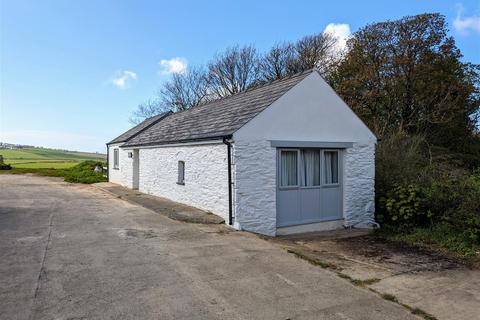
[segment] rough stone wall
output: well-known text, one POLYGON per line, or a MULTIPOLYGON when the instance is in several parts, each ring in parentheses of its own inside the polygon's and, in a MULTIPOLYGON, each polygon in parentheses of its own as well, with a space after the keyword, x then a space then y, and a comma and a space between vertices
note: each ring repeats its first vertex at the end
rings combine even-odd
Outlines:
POLYGON ((140 164, 139 191, 158 196, 164 197, 182 203, 210 211, 222 217, 228 222, 228 187, 227 146, 222 143, 217 144, 184 146, 139 149, 140 164), (178 173, 178 161, 185 161, 185 185, 177 185, 178 173))
MULTIPOLYGON (((234 162, 235 174, 234 178, 235 222, 236 227, 249 231, 274 236, 276 232, 276 149, 270 146, 270 142, 266 140, 256 141, 242 141, 235 141, 234 148, 234 162)), ((346 226, 365 227, 371 227, 375 224, 374 219, 374 214, 375 142, 363 144, 356 144, 351 148, 346 149, 344 153, 344 164, 343 209, 346 226)))
POLYGON ((133 169, 132 167, 133 163, 132 158, 128 158, 128 152, 133 150, 126 150, 119 147, 121 144, 109 145, 109 181, 115 183, 131 188, 132 186, 132 181, 133 169), (119 165, 118 169, 114 169, 114 151, 115 147, 119 149, 119 165))
POLYGON ((363 227, 371 227, 375 224, 374 219, 375 203, 374 205, 375 189, 375 142, 361 144, 356 142, 352 148, 346 149, 344 159, 344 217, 346 226, 363 227))
POLYGON ((274 236, 276 232, 276 149, 271 147, 269 141, 265 140, 251 141, 243 140, 234 142, 234 166, 235 170, 234 183, 234 204, 235 222, 234 226, 243 230, 274 236))

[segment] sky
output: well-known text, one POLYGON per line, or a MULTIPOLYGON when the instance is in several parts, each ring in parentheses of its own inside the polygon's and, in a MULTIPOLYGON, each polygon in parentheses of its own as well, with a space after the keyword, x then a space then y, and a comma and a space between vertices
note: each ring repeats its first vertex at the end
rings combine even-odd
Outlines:
POLYGON ((252 44, 264 52, 276 43, 296 40, 306 35, 329 31, 343 41, 353 32, 367 24, 428 12, 438 12, 446 16, 451 35, 464 55, 464 61, 480 63, 480 0, 446 1, 419 0, 387 1, 226 1, 195 1, 97 0, 72 1, 32 0, 0 0, 0 141, 73 150, 105 152, 105 143, 130 128, 129 117, 139 103, 153 97, 160 85, 174 73, 181 73, 190 66, 205 64, 216 54, 235 44, 252 44))

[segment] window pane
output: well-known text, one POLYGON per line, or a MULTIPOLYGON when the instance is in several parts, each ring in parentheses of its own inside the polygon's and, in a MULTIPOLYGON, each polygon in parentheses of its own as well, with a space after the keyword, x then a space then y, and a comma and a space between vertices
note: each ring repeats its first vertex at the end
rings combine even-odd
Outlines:
POLYGON ((338 152, 336 151, 325 151, 324 154, 324 180, 325 184, 334 184, 338 183, 338 152))
POLYGON ((298 169, 297 160, 297 151, 281 151, 281 186, 294 186, 298 185, 297 180, 297 167, 298 169))
POLYGON ((184 183, 185 165, 183 161, 179 161, 178 164, 178 180, 177 182, 182 184, 184 183))
POLYGON ((316 186, 320 185, 320 150, 310 149, 312 150, 306 149, 302 150, 303 168, 303 186, 316 186))
POLYGON ((118 149, 114 149, 114 167, 117 168, 119 164, 119 151, 118 149))

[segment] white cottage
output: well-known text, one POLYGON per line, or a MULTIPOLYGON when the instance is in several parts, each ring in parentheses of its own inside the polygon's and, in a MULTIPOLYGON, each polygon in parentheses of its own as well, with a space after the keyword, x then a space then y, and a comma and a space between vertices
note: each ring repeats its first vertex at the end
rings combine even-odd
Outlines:
POLYGON ((213 212, 235 228, 273 236, 346 227, 370 227, 374 226, 374 160, 376 137, 314 69, 182 112, 163 114, 150 118, 108 143, 109 180, 127 187, 213 212))

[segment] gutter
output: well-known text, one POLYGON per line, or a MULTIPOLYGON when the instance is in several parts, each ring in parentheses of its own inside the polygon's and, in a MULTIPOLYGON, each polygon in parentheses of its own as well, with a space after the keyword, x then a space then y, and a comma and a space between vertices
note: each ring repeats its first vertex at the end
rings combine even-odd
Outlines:
POLYGON ((223 137, 223 143, 227 145, 227 155, 228 175, 228 186, 229 206, 229 225, 233 225, 233 210, 232 189, 232 180, 231 159, 231 148, 232 146, 228 139, 231 139, 233 137, 230 135, 228 136, 223 137))
POLYGON ((197 138, 186 139, 167 141, 153 142, 145 143, 129 144, 128 141, 120 147, 124 148, 140 148, 153 147, 166 146, 166 147, 174 145, 184 145, 188 143, 193 144, 193 143, 212 142, 212 141, 226 139, 224 138, 230 139, 231 135, 226 136, 222 135, 220 136, 216 136, 197 138))

